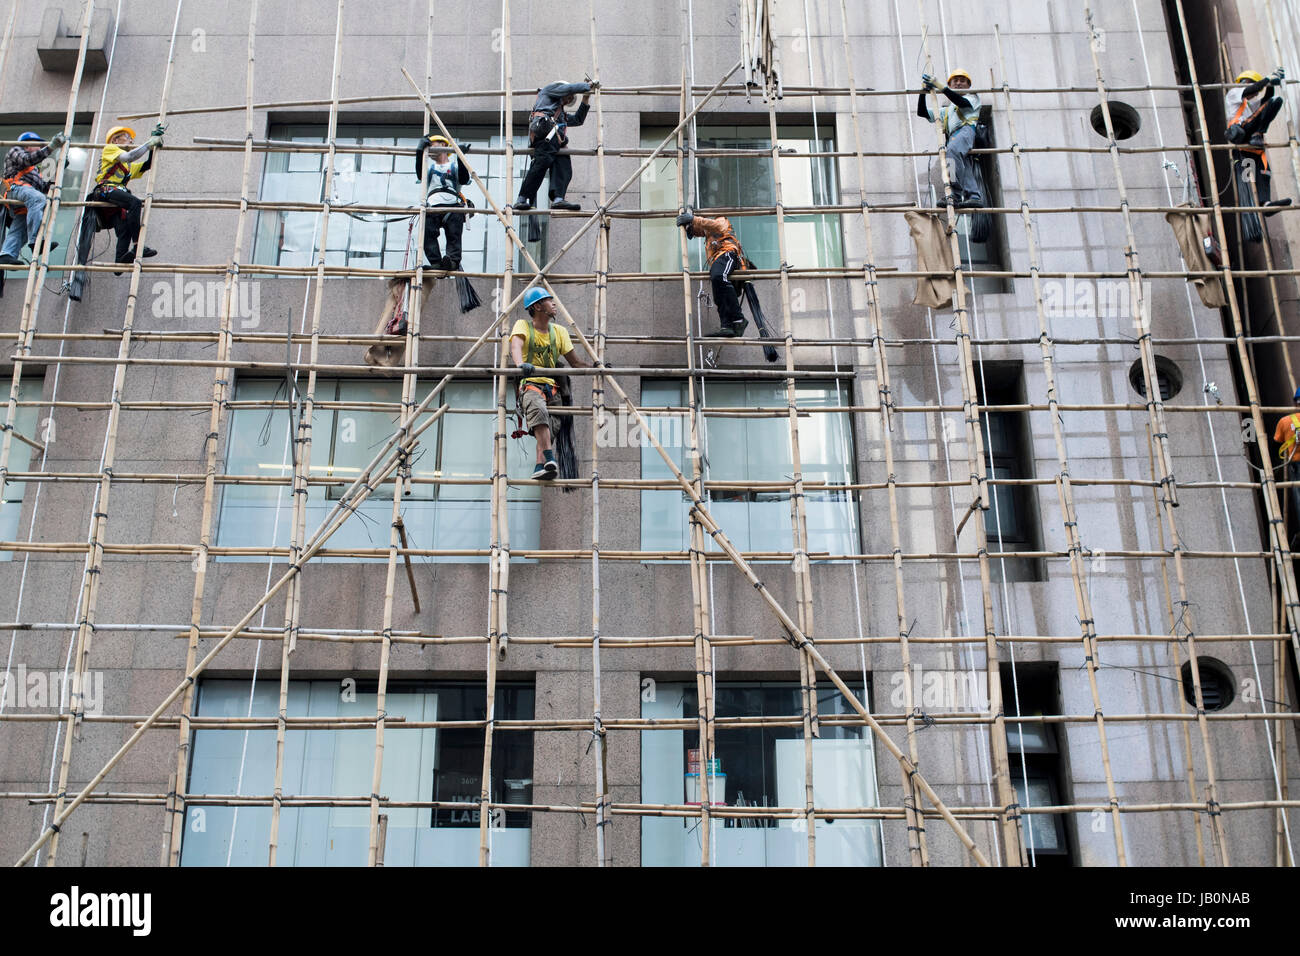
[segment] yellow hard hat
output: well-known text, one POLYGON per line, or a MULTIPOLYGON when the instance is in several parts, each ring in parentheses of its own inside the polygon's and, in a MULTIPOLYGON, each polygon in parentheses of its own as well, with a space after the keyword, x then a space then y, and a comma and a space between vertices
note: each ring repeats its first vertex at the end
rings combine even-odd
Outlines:
POLYGON ((452 144, 451 144, 450 140, 440 134, 431 134, 428 138, 428 142, 431 147, 441 145, 450 148, 452 144))
POLYGON ((119 126, 111 129, 107 134, 104 141, 111 143, 115 136, 124 132, 128 134, 133 140, 136 135, 135 130, 129 127, 123 126, 119 126))
POLYGON ((1241 83, 1246 82, 1257 83, 1263 80, 1262 75, 1256 71, 1250 70, 1241 72, 1236 78, 1234 82, 1241 83))
POLYGON ((946 82, 950 85, 955 78, 960 77, 964 78, 973 85, 973 79, 969 73, 962 69, 954 69, 948 77, 946 82))

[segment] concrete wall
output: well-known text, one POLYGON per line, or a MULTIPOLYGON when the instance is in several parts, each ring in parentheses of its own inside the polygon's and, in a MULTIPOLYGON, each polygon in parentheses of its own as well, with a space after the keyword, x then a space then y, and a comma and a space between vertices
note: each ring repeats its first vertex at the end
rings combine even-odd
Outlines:
MULTIPOLYGON (((1205 734, 1171 721, 1123 722, 1123 714, 1180 713, 1178 670, 1189 644, 1101 642, 1095 702, 1084 663, 1077 596, 1066 559, 1050 558, 1044 581, 1001 580, 993 558, 992 627, 999 636, 1056 636, 1062 643, 1000 642, 1000 657, 1058 663, 1064 714, 1105 713, 1110 769, 1121 805, 1203 801, 1209 750, 1224 802, 1275 797, 1264 723, 1211 721, 1205 734)), ((1148 486, 1075 485, 1073 492, 1097 634, 1166 634, 1180 621, 1199 636, 1272 632, 1268 579, 1258 558, 1125 559, 1114 552, 1170 549, 1172 533, 1148 486)), ((1102 148, 1087 118, 1099 99, 1078 3, 948 5, 924 4, 936 72, 961 63, 987 88, 990 75, 1014 89, 1075 88, 1060 95, 1011 93, 1019 144, 1102 148), (1005 75, 996 58, 995 23, 1008 60, 1005 75)), ((106 713, 145 715, 181 680, 187 646, 170 633, 128 630, 128 623, 188 624, 195 582, 189 554, 105 556, 88 666, 105 673, 106 713)), ((1124 274, 1124 219, 1078 208, 1117 204, 1116 177, 1108 154, 1051 152, 1023 155, 1028 203, 1073 210, 1034 216, 1041 270, 1124 274)), ((108 511, 107 542, 198 544, 202 486, 114 482, 106 508, 88 480, 29 484, 19 527, 36 542, 83 542, 94 508, 108 511)), ((885 275, 880 286, 893 397, 902 406, 960 406, 962 399, 952 316, 911 305, 915 280, 885 275)), ((314 3, 280 0, 258 7, 255 102, 325 98, 330 88, 335 20, 314 3)), ((187 3, 179 23, 170 107, 237 105, 242 101, 249 3, 187 3)), ((406 94, 400 66, 424 76, 426 6, 412 3, 346 6, 339 95, 406 94)), ((868 188, 850 159, 838 163, 844 205, 911 203, 930 175, 926 161, 874 154, 927 148, 933 132, 913 117, 915 95, 859 97, 868 188)), ((101 133, 118 115, 158 109, 174 14, 169 4, 124 3, 111 77, 86 77, 76 109, 96 113, 101 133)), ((601 77, 608 87, 678 83, 681 74, 679 5, 662 1, 598 11, 601 77)), ((601 561, 602 635, 681 635, 693 632, 687 566, 601 561)), ((815 637, 893 637, 900 626, 891 561, 814 566, 815 637)), ((979 561, 970 558, 905 561, 903 614, 913 637, 983 637, 979 561)), ((591 562, 558 559, 512 566, 509 632, 516 637, 590 632, 591 562)), ((592 68, 583 11, 550 1, 512 5, 513 85, 524 90, 592 68)), ((1150 480, 1147 413, 1141 409, 1061 412, 1070 477, 1150 480)), ((485 564, 416 564, 423 613, 399 590, 392 627, 450 636, 487 633, 488 568, 485 564)), ((1173 66, 1161 3, 1145 0, 1096 12, 1101 69, 1107 85, 1172 84, 1173 66)), ((859 88, 917 87, 921 27, 914 4, 901 3, 899 23, 886 5, 850 5, 848 39, 859 88)), ((75 622, 85 566, 81 555, 27 552, 0 567, 0 620, 75 622)), ((498 88, 500 13, 495 5, 439 3, 435 90, 498 88)), ((201 471, 207 413, 125 411, 116 434, 115 474, 201 471)), ((166 815, 159 806, 84 805, 69 822, 60 864, 78 863, 81 832, 87 832, 89 864, 156 864, 166 815)), ((370 332, 382 293, 374 280, 328 280, 322 288, 287 278, 260 280, 261 330, 280 330, 319 294, 321 334, 370 332)), ((970 304, 976 335, 1030 343, 978 347, 979 362, 1020 362, 1028 402, 1047 402, 1033 284, 1022 277, 1007 294, 980 295, 970 304)), ((383 564, 312 564, 303 575, 302 627, 381 629, 383 564)), ((1174 473, 1180 482, 1248 482, 1238 414, 1166 411, 1174 473)), ((891 436, 899 482, 964 481, 969 469, 960 412, 898 413, 891 436)), ((939 724, 917 735, 921 770, 946 801, 962 807, 991 804, 987 731, 939 724)), ((1247 490, 1182 487, 1175 518, 1182 547, 1194 552, 1259 551, 1255 503, 1247 490)), ((539 718, 591 713, 591 652, 515 643, 501 675, 535 679, 539 718)), ((1059 344, 1054 357, 1061 404, 1142 405, 1128 378, 1137 351, 1128 345, 1059 344)), ((975 553, 977 518, 953 536, 971 495, 966 484, 897 491, 903 553, 975 553)), ((812 10, 806 35, 800 5, 781 5, 785 83, 847 84, 840 17, 832 4, 812 10)), ((4 76, 6 122, 31 112, 51 124, 67 107, 68 76, 43 73, 36 60, 40 8, 22 5, 4 76)), ((223 263, 233 251, 234 212, 156 209, 148 226, 161 263, 223 263)), ((535 736, 535 801, 570 805, 593 800, 594 771, 587 733, 541 732, 535 736)), ((796 337, 870 336, 866 291, 860 279, 792 279, 809 306, 792 317, 796 337)), ((602 656, 604 717, 638 717, 640 677, 685 677, 696 669, 691 648, 608 650, 602 656)), ((232 197, 239 192, 240 154, 168 149, 157 164, 156 197, 232 197)), ((618 282, 608 310, 611 335, 680 335, 683 319, 679 283, 618 282)), ((129 280, 100 274, 80 306, 43 292, 37 332, 95 333, 122 326, 129 280)), ((0 788, 47 792, 57 729, 52 723, 0 723, 0 788)), ((1130 863, 1195 865, 1197 842, 1189 813, 1140 813, 1123 818, 1130 863)), ((58 407, 46 469, 97 475, 108 421, 107 410, 58 407)), ((204 626, 232 625, 266 590, 265 563, 210 564, 201 613, 204 626)), ((734 567, 718 563, 711 572, 715 632, 780 637, 778 625, 734 567)), ((1181 278, 1150 279, 1156 339, 1219 335, 1219 315, 1203 308, 1181 278)), ((695 12, 693 52, 696 83, 712 84, 738 60, 735 5, 695 12)), ((176 731, 149 733, 106 779, 113 792, 163 792, 176 759, 176 731)), ((1222 345, 1158 345, 1182 369, 1183 387, 1170 406, 1199 407, 1208 381, 1233 403, 1231 365, 1222 345)), ((484 674, 482 645, 392 648, 390 680, 484 674)), ((534 816, 533 864, 591 864, 594 830, 570 813, 534 816)), ((1072 802, 1102 805, 1109 799, 1096 721, 1065 728, 1072 802)), ((1184 124, 1175 92, 1118 94, 1141 113, 1141 131, 1124 146, 1168 145, 1183 174, 1184 124)), ((211 369, 131 366, 122 400, 209 399, 211 369)), ((302 641, 290 661, 295 677, 375 676, 378 648, 302 641)), ((542 550, 590 546, 590 494, 543 491, 542 550)), ((876 710, 885 712, 902 663, 896 643, 824 648, 836 669, 873 678, 876 710)), ((1239 696, 1228 712, 1256 711, 1272 693, 1272 650, 1267 644, 1196 642, 1264 693, 1239 696)), ((1154 153, 1123 154, 1119 167, 1134 208, 1179 202, 1183 186, 1154 153)), ((799 367, 851 371, 855 404, 875 405, 880 385, 874 351, 849 347, 801 350, 799 367)), ((798 678, 789 647, 719 647, 715 663, 719 679, 798 678)), ((46 400, 108 402, 114 366, 66 364, 45 374, 46 400)), ((1273 863, 1274 819, 1269 810, 1225 814, 1233 863, 1273 863)), ((601 551, 640 549, 638 492, 601 490, 601 551)), ((91 777, 131 733, 124 723, 85 723, 73 745, 70 789, 91 777)), ((605 97, 606 143, 636 145, 643 114, 676 115, 676 97, 605 97)), ((14 666, 62 670, 71 630, 16 630, 7 649, 14 666)), ((222 676, 276 680, 280 647, 236 640, 212 666, 222 676)), ((610 789, 616 802, 640 801, 638 733, 610 732, 610 789)), ((1133 229, 1143 270, 1178 271, 1178 253, 1159 214, 1133 214, 1133 229)), ((909 233, 898 210, 870 215, 876 266, 913 269, 909 233)), ((914 644, 914 667, 984 674, 982 642, 914 644)), ((1116 862, 1110 818, 1082 812, 1069 818, 1080 863, 1116 862)), ((242 111, 173 116, 168 143, 244 135, 242 111)), ((861 551, 885 558, 892 550, 887 492, 871 489, 860 498, 861 551)), ((42 808, 10 799, 0 829, 0 859, 16 859, 40 832, 42 808)), ((858 481, 885 481, 882 420, 876 413, 854 415, 858 481)), ((1088 312, 1048 318, 1060 340, 1135 335, 1131 318, 1088 312)), ((846 97, 788 98, 778 110, 834 125, 841 149, 853 148, 846 97)), ((424 329, 477 336, 487 310, 460 316, 446 284, 435 290, 424 329)), ((153 284, 172 277, 150 273, 141 279, 136 328, 211 331, 219 317, 158 319, 151 310, 153 284)), ((1063 553, 1068 543, 1056 486, 1034 487, 1043 549, 1063 553)), ((1051 479, 1063 471, 1047 411, 1029 412, 1035 475, 1051 479)), ((622 346, 610 359, 619 366, 682 367, 680 348, 622 346)), ((613 221, 611 269, 639 269, 639 224, 613 221)), ((637 817, 618 815, 609 831, 616 863, 636 864, 641 844, 637 817)), ((601 478, 640 477, 640 448, 600 449, 601 478)), ((762 565, 763 582, 792 615, 796 582, 788 564, 762 565)), ((567 308, 589 330, 595 287, 582 280, 559 287, 567 308)), ((934 861, 959 865, 967 858, 941 820, 927 829, 934 861)), ((1018 216, 1005 217, 1008 266, 1027 270, 1030 250, 1018 216)), ((766 124, 764 104, 731 96, 709 115, 766 124)), ((596 160, 577 156, 572 200, 595 206, 596 160)), ((845 265, 860 267, 867 252, 863 221, 844 216, 845 265)), ((883 747, 876 747, 882 804, 900 804, 899 775, 883 747)), ((207 358, 212 348, 151 343, 132 347, 132 356, 207 358)), ((6 334, 19 329, 23 285, 12 274, 0 315, 6 334)), ((559 273, 584 273, 594 260, 594 229, 562 261, 559 273)), ((1020 204, 1015 162, 998 155, 1004 206, 1020 204)), ((398 111, 419 127, 415 106, 347 106, 349 121, 398 111)), ((885 829, 886 862, 908 863, 901 822, 885 829)), ((421 363, 454 364, 463 346, 427 342, 421 363)), ((117 342, 68 341, 66 355, 117 355, 117 342)), ((281 346, 236 345, 234 359, 282 361, 281 346)), ((451 104, 461 118, 496 122, 493 103, 451 104)), ((610 158, 606 181, 618 185, 637 169, 637 159, 610 158)), ((1002 94, 991 96, 999 144, 1012 143, 1002 94)), ((322 346, 320 362, 358 363, 359 348, 322 346)), ((552 250, 575 231, 579 218, 554 220, 552 250)), ((579 420, 577 441, 589 468, 590 421, 579 420)), ((779 322, 777 283, 763 282, 763 299, 779 322)), ((973 821, 971 834, 991 854, 992 828, 973 821)), ((60 341, 38 337, 33 353, 55 355, 60 341)), ((574 132, 575 147, 594 144, 592 124, 574 132)), ((257 110, 254 135, 264 134, 271 110, 257 110)), ((274 599, 265 621, 280 624, 284 605, 274 599)), ((635 186, 615 207, 639 208, 635 186)), ((758 356, 732 348, 726 365, 758 356)), ((1300 765, 1289 735, 1287 769, 1300 765)))

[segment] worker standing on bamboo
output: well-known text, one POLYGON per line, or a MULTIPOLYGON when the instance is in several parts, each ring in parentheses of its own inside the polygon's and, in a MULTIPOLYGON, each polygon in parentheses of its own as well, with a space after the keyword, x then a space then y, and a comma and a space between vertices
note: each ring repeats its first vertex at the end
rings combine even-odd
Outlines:
MULTIPOLYGON (((1289 482, 1300 482, 1300 445, 1297 441, 1300 436, 1300 388, 1297 388, 1292 398, 1297 411, 1280 419, 1275 428, 1273 440, 1280 445, 1278 455, 1285 467, 1285 480, 1289 482)), ((1291 515, 1293 521, 1300 521, 1300 486, 1294 486, 1290 489, 1291 515)))
POLYGON ((550 209, 578 211, 581 207, 565 198, 572 176, 571 158, 558 152, 569 145, 567 128, 582 125, 589 111, 591 93, 600 88, 598 81, 571 83, 557 81, 539 89, 529 123, 529 143, 533 151, 531 163, 513 207, 517 211, 527 211, 533 209, 542 179, 549 173, 550 209), (565 109, 576 101, 580 93, 583 99, 574 116, 569 116, 565 109))
POLYGON ((934 123, 936 119, 928 104, 927 91, 941 93, 950 103, 941 108, 938 120, 942 123, 947 139, 946 153, 949 165, 949 188, 953 191, 944 199, 944 205, 952 205, 956 208, 977 208, 983 206, 984 202, 973 159, 968 155, 975 146, 976 130, 980 114, 980 101, 976 94, 969 92, 972 82, 970 75, 965 70, 957 69, 950 74, 946 84, 941 86, 931 74, 922 74, 922 90, 918 100, 917 115, 934 123))
MULTIPOLYGON (((427 149, 429 159, 423 178, 428 208, 425 217, 423 249, 430 268, 457 271, 461 266, 462 236, 465 224, 465 214, 445 210, 470 207, 461 189, 470 183, 469 169, 453 154, 450 140, 440 134, 433 134, 416 149, 416 176, 420 178, 420 168, 427 149), (438 236, 439 230, 444 233, 446 241, 446 255, 440 255, 438 236)), ((462 154, 468 149, 468 145, 462 145, 462 154)))
POLYGON ((520 318, 512 328, 510 347, 512 359, 523 375, 518 387, 517 401, 525 417, 528 432, 534 436, 537 445, 536 466, 531 478, 549 481, 557 476, 559 467, 552 444, 552 420, 547 407, 560 401, 556 380, 536 374, 540 370, 558 368, 561 356, 571 367, 588 367, 592 365, 577 355, 567 330, 552 321, 557 311, 553 295, 544 289, 535 287, 528 290, 523 303, 530 318, 520 318))
MULTIPOLYGON (((39 255, 34 244, 43 219, 51 183, 40 175, 37 168, 52 152, 68 140, 62 130, 54 135, 47 146, 41 136, 31 131, 20 134, 19 144, 11 148, 6 155, 3 171, 3 185, 0 189, 0 197, 15 202, 0 213, 0 225, 7 214, 11 223, 4 237, 0 264, 18 264, 22 261, 19 256, 23 243, 29 244, 34 258, 39 255)), ((59 244, 47 240, 48 249, 53 250, 59 244)))
MULTIPOLYGON (((151 167, 154 150, 163 144, 164 125, 159 123, 154 128, 148 140, 139 146, 134 145, 135 131, 128 127, 116 127, 109 131, 101 158, 95 187, 88 198, 92 201, 109 203, 120 208, 121 212, 113 216, 112 223, 117 236, 115 262, 130 263, 136 258, 143 202, 126 188, 130 181, 139 177, 151 167)), ((157 251, 145 246, 140 254, 142 258, 155 256, 157 251)))

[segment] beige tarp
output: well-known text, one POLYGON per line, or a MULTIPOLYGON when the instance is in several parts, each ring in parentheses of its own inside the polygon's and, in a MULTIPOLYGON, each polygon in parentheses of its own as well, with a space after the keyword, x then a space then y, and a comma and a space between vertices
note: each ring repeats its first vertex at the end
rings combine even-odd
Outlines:
POLYGON ((909 211, 904 214, 917 250, 917 271, 931 273, 932 278, 919 278, 913 304, 938 309, 950 308, 956 285, 952 254, 946 224, 935 215, 916 211, 909 211))
MULTIPOLYGON (((1203 211, 1198 211, 1189 204, 1183 203, 1177 208, 1188 210, 1169 212, 1165 217, 1173 229, 1187 267, 1191 271, 1218 271, 1219 267, 1208 258, 1203 245, 1203 238, 1212 232, 1209 214, 1203 211)), ((1227 304, 1222 280, 1217 277, 1190 277, 1189 281, 1195 286, 1202 302, 1207 308, 1222 308, 1227 304)))
MULTIPOLYGON (((365 352, 364 359, 368 365, 383 367, 403 366, 404 362, 405 344, 405 335, 398 336, 394 335, 392 341, 370 346, 365 352)), ((386 282, 387 293, 382 314, 374 334, 381 335, 385 334, 399 303, 403 301, 410 281, 403 277, 394 277, 386 282)), ((426 278, 423 283, 424 289, 423 302, 427 304, 429 293, 433 285, 433 278, 426 278)))

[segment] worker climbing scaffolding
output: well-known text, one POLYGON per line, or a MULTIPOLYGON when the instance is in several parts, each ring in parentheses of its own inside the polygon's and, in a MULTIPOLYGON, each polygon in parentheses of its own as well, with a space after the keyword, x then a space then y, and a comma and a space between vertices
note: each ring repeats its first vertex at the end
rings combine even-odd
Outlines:
MULTIPOLYGON (((19 145, 11 148, 6 155, 0 197, 15 204, 0 207, 0 234, 4 235, 3 248, 0 252, 0 264, 13 265, 22 263, 18 255, 25 243, 35 257, 40 254, 35 245, 43 218, 51 183, 40 175, 38 166, 68 140, 61 130, 46 145, 42 136, 28 130, 19 136, 19 145), (7 230, 3 229, 6 219, 9 224, 7 230)), ((59 244, 48 241, 48 230, 46 243, 51 251, 59 244)))
MULTIPOLYGON (((1254 70, 1243 71, 1234 79, 1238 85, 1228 89, 1225 95, 1226 139, 1237 147, 1233 152, 1233 169, 1242 206, 1275 207, 1265 217, 1276 214, 1278 208, 1291 205, 1291 198, 1273 200, 1271 196, 1271 174, 1265 146, 1265 135, 1270 124, 1281 110, 1284 100, 1273 91, 1285 81, 1285 71, 1280 67, 1267 78, 1254 70)), ((1243 232, 1247 241, 1260 242, 1263 237, 1262 223, 1257 213, 1244 213, 1242 217, 1243 232)))
MULTIPOLYGON (((567 128, 582 126, 589 111, 591 94, 600 88, 598 80, 573 83, 557 81, 539 89, 529 122, 529 144, 533 151, 530 166, 520 186, 518 197, 512 208, 517 212, 527 212, 535 207, 537 193, 543 178, 549 174, 550 209, 580 211, 580 205, 566 200, 566 194, 572 178, 571 158, 558 152, 569 145, 567 128), (575 114, 569 115, 565 109, 576 101, 580 93, 583 98, 575 114)), ((536 241, 530 230, 529 241, 536 241)))
POLYGON ((972 82, 969 73, 961 69, 951 71, 946 84, 940 85, 931 74, 922 74, 923 89, 918 98, 917 115, 932 122, 938 121, 942 124, 947 140, 946 153, 949 164, 949 186, 951 191, 944 199, 944 205, 951 205, 956 208, 977 208, 984 205, 984 196, 975 161, 969 155, 971 150, 977 147, 976 136, 980 113, 980 100, 975 93, 969 92, 972 82), (951 103, 941 108, 937 118, 927 103, 927 91, 944 95, 951 103))
MULTIPOLYGON (((1297 388, 1293 396, 1296 412, 1281 418, 1276 425, 1273 438, 1279 445, 1278 455, 1281 462, 1278 467, 1285 467, 1285 481, 1300 483, 1300 449, 1297 440, 1300 436, 1300 388, 1297 388)), ((1300 484, 1296 484, 1289 489, 1290 512, 1293 521, 1300 521, 1300 484)))
MULTIPOLYGON (((460 211, 473 208, 473 203, 462 190, 471 180, 469 167, 453 152, 451 141, 441 134, 433 134, 421 141, 415 156, 415 176, 422 182, 427 206, 422 246, 427 263, 432 268, 455 272, 461 270, 462 238, 467 213, 460 211), (438 236, 440 230, 446 239, 446 254, 441 256, 438 236)), ((481 304, 467 277, 461 274, 456 279, 462 313, 470 311, 481 304)), ((469 144, 461 144, 459 148, 462 156, 470 149, 469 144)))
POLYGON ((523 304, 530 318, 520 318, 512 328, 510 347, 512 359, 523 375, 517 387, 517 406, 525 419, 528 432, 537 440, 536 466, 531 478, 542 480, 576 477, 576 459, 571 440, 572 420, 568 415, 554 421, 547 406, 572 403, 564 400, 564 392, 568 391, 567 380, 562 388, 553 378, 537 375, 538 370, 558 368, 561 357, 572 367, 592 367, 590 363, 579 357, 566 330, 552 321, 557 311, 553 295, 542 288, 532 288, 526 293, 523 304))

